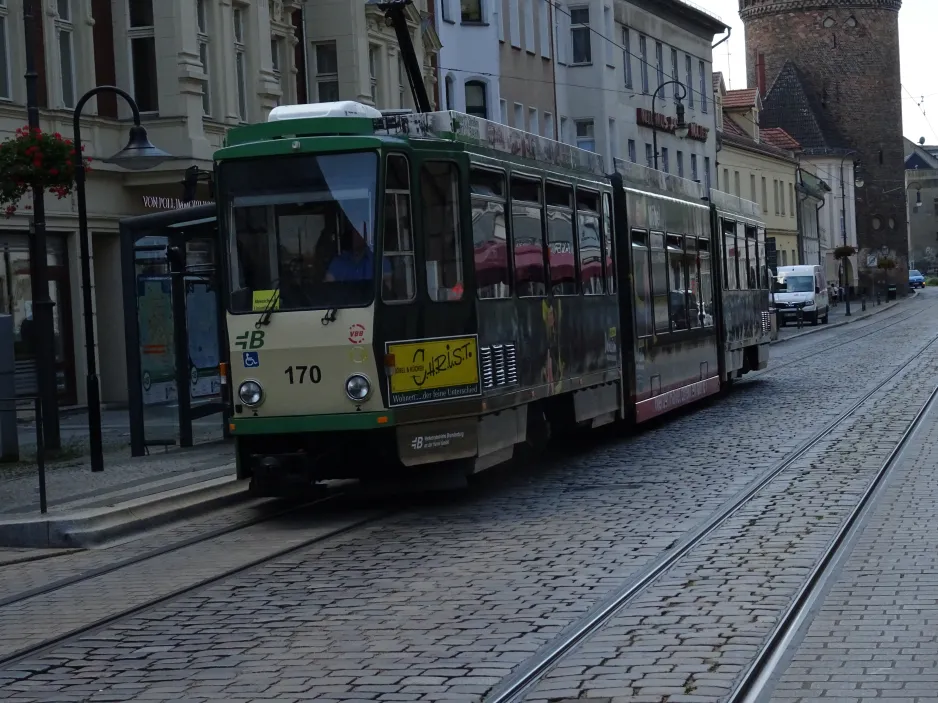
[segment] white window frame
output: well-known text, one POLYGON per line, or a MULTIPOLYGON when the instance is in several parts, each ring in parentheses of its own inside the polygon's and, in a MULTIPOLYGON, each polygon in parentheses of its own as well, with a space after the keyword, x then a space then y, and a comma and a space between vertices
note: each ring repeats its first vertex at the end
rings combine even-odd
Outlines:
POLYGON ((629 161, 633 163, 637 163, 637 147, 635 139, 629 139, 627 143, 629 161))
POLYGON ((523 18, 524 24, 524 50, 531 54, 536 54, 535 26, 534 9, 534 0, 524 0, 524 6, 523 18))
POLYGON ((460 0, 459 7, 460 7, 459 14, 460 23, 474 25, 481 24, 485 24, 488 18, 487 7, 486 8, 487 2, 484 0, 472 0, 478 6, 479 12, 479 20, 467 20, 463 18, 462 3, 460 0))
POLYGON ((706 72, 707 74, 706 67, 704 60, 698 60, 698 68, 701 99, 701 107, 702 113, 706 114, 708 110, 709 94, 707 89, 706 72))
POLYGON ((556 139, 553 114, 549 112, 544 112, 544 136, 550 139, 556 139))
POLYGON ((77 73, 75 64, 76 56, 75 46, 76 36, 74 20, 75 12, 75 3, 71 0, 56 0, 54 5, 55 15, 54 25, 55 29, 55 49, 58 59, 59 76, 58 87, 58 101, 61 108, 74 109, 78 99, 77 73), (62 35, 68 35, 68 67, 67 71, 62 51, 62 35), (71 95, 67 96, 66 83, 66 77, 71 83, 71 95), (68 15, 63 17, 59 12, 63 4, 66 9, 68 15))
POLYGON ((632 69, 632 62, 630 36, 630 28, 627 26, 622 26, 623 63, 624 85, 626 89, 631 89, 633 84, 632 69))
POLYGON ((585 66, 592 65, 593 61, 590 22, 589 11, 590 7, 581 5, 568 8, 571 16, 569 29, 570 45, 570 66, 585 66), (575 54, 575 46, 573 38, 577 32, 585 32, 587 39, 587 47, 589 56, 589 60, 585 61, 577 61, 575 54), (587 13, 587 23, 574 23, 572 17, 573 13, 584 9, 587 13))
MULTIPOLYGON (((604 31, 608 37, 614 36, 614 30, 615 26, 613 10, 611 6, 603 6, 604 31)), ((615 44, 611 41, 605 41, 605 62, 607 66, 614 69, 615 65, 615 44)))
POLYGON ((202 71, 205 77, 201 82, 203 93, 202 97, 203 117, 212 117, 213 112, 212 108, 211 71, 211 50, 209 9, 207 0, 196 0, 197 38, 202 71))
POLYGON ((575 137, 575 143, 576 147, 584 150, 596 152, 595 123, 594 119, 578 119, 574 121, 575 137), (580 135, 580 127, 588 127, 592 134, 591 136, 580 135), (587 142, 593 143, 590 148, 583 146, 587 142))
POLYGON ((524 105, 520 103, 514 103, 513 108, 513 127, 520 130, 524 131, 524 121, 525 117, 524 110, 524 105))
POLYGON ((519 0, 509 0, 509 33, 510 43, 512 47, 521 49, 520 23, 520 15, 519 0))
POLYGON ((538 9, 538 20, 540 29, 539 52, 541 57, 547 59, 551 59, 552 55, 552 39, 551 34, 549 5, 545 2, 541 2, 538 9))
POLYGON ((508 111, 508 104, 506 99, 500 99, 499 102, 500 115, 502 124, 507 125, 509 124, 508 111))
MULTIPOLYGON (((129 71, 129 77, 130 93, 138 104, 141 114, 157 114, 159 111, 159 93, 157 89, 157 102, 156 109, 147 109, 139 104, 137 97, 134 74, 133 49, 133 42, 138 39, 154 39, 154 52, 155 50, 155 26, 153 25, 142 27, 131 27, 130 20, 129 2, 124 5, 127 9, 127 55, 129 71)), ((159 80, 155 74, 152 79, 155 84, 159 80)))
POLYGON ((687 87, 687 92, 688 106, 693 109, 694 107, 694 95, 695 91, 693 89, 693 60, 691 56, 685 53, 685 67, 686 75, 685 84, 687 87))
POLYGON ((528 107, 528 119, 526 132, 527 131, 532 134, 538 135, 540 134, 539 127, 539 110, 535 107, 528 107))
POLYGON ((642 89, 643 94, 651 94, 650 90, 649 73, 648 71, 649 67, 647 45, 647 36, 640 33, 639 37, 640 57, 641 67, 642 89))
POLYGON ((406 109, 407 105, 407 100, 406 89, 408 85, 408 81, 404 66, 403 60, 401 55, 398 51, 397 58, 398 81, 399 107, 401 109, 406 109))
POLYGON ((249 118, 249 109, 247 93, 248 85, 247 47, 245 39, 246 24, 244 21, 245 13, 249 11, 247 6, 235 4, 232 9, 234 49, 235 55, 235 73, 237 112, 239 119, 243 122, 247 122, 249 118))
MULTIPOLYGON (((324 42, 314 42, 312 45, 312 57, 315 68, 316 98, 317 102, 324 102, 321 93, 321 86, 325 84, 335 84, 338 94, 339 83, 337 42, 333 41, 328 41, 324 42), (326 47, 331 48, 335 58, 335 66, 336 72, 324 72, 319 64, 319 47, 326 47)), ((336 94, 336 98, 340 97, 336 94)))

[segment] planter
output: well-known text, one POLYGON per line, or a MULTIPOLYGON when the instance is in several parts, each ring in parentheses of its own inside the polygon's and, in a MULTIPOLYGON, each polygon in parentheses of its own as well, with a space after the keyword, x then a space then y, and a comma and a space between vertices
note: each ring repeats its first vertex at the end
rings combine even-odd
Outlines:
POLYGON ((8 219, 16 213, 20 201, 33 187, 50 192, 60 200, 70 195, 74 186, 76 166, 80 157, 86 171, 90 169, 91 159, 79 154, 71 140, 65 139, 58 133, 46 133, 38 128, 23 127, 16 131, 15 136, 0 143, 0 207, 8 219))

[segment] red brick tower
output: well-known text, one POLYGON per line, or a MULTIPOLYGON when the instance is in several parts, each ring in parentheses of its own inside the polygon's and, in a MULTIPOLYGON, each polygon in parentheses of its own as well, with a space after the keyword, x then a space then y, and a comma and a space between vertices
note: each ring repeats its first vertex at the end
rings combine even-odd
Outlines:
POLYGON ((795 64, 813 104, 820 108, 820 123, 830 125, 828 141, 838 148, 855 150, 862 161, 859 171, 865 186, 856 193, 860 286, 870 290, 870 270, 866 269, 869 254, 887 254, 898 262, 892 277, 902 292, 907 284, 906 270, 908 261, 906 194, 905 190, 898 18, 902 0, 739 0, 740 14, 745 27, 748 85, 761 88, 764 95, 788 60, 795 64))

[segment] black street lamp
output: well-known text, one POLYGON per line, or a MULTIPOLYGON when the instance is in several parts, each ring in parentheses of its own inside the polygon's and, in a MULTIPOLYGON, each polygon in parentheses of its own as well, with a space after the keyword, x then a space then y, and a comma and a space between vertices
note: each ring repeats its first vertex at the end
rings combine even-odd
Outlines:
POLYGON ((662 88, 673 84, 680 87, 682 94, 676 97, 676 112, 677 124, 675 130, 675 134, 679 139, 683 139, 687 136, 689 129, 685 122, 685 113, 682 101, 687 95, 687 89, 685 85, 679 81, 675 80, 671 80, 661 84, 653 94, 652 105, 652 121, 654 164, 655 170, 658 170, 657 122, 657 114, 655 108, 657 97, 662 88))
MULTIPOLYGON (((844 247, 848 246, 847 237, 846 214, 846 201, 844 171, 844 164, 847 159, 859 155, 856 151, 850 150, 843 156, 840 167, 840 176, 842 196, 841 198, 842 204, 842 239, 844 247)), ((849 280, 847 280, 847 258, 843 257, 841 267, 841 274, 844 285, 845 309, 845 316, 851 316, 850 301, 849 280)), ((862 187, 863 181, 855 177, 855 187, 862 187)))
POLYGON ((127 146, 113 156, 102 160, 130 170, 146 170, 172 157, 149 142, 146 130, 141 124, 139 109, 133 97, 120 88, 105 85, 92 88, 80 98, 73 112, 74 144, 78 155, 75 177, 78 206, 84 325, 85 329, 87 383, 87 396, 92 472, 103 471, 103 454, 99 384, 96 369, 93 311, 90 265, 90 252, 85 181, 86 173, 81 153, 80 119, 83 108, 90 99, 100 93, 109 92, 121 96, 129 105, 133 114, 133 121, 127 146))
MULTIPOLYGON (((34 329, 33 344, 36 361, 37 388, 40 401, 45 447, 52 449, 61 447, 57 391, 53 311, 54 303, 50 298, 47 262, 46 225, 43 188, 32 186, 33 215, 32 234, 30 238, 30 274, 34 329)), ((38 85, 38 75, 35 58, 37 45, 39 45, 40 13, 37 0, 27 0, 24 4, 24 37, 26 70, 25 75, 28 124, 31 130, 40 128, 38 85)))

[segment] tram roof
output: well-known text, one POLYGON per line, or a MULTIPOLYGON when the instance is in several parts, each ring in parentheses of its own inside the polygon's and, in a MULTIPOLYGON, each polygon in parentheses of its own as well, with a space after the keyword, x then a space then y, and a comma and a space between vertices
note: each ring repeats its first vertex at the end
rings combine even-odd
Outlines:
POLYGON ((757 203, 726 192, 715 189, 711 191, 711 200, 717 209, 724 212, 735 214, 750 218, 756 220, 763 221, 763 215, 761 206, 757 203))
POLYGON ((621 176, 626 187, 659 194, 698 202, 700 205, 706 196, 706 188, 698 182, 668 173, 643 166, 633 162, 615 158, 614 163, 615 171, 621 176))
POLYGON ((583 172, 598 177, 606 177, 602 155, 478 117, 453 111, 403 114, 399 111, 380 112, 372 107, 351 101, 277 107, 271 113, 267 122, 233 129, 227 133, 224 147, 215 154, 216 159, 239 155, 232 147, 282 140, 294 140, 306 137, 392 137, 408 139, 434 139, 502 154, 509 159, 522 159, 539 163, 546 168, 557 167, 583 172))

